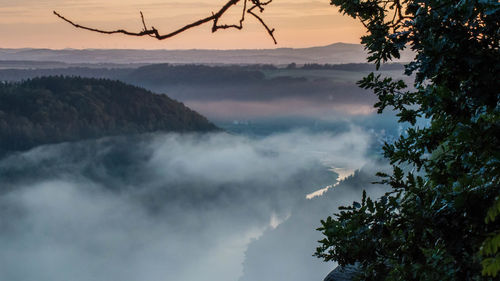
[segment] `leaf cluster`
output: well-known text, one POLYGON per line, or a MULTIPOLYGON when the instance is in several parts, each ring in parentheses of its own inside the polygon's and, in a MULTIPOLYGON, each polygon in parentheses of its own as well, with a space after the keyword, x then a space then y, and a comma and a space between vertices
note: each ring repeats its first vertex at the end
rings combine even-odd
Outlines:
POLYGON ((343 13, 360 19, 367 28, 368 33, 362 40, 370 55, 368 59, 379 67, 381 63, 399 57, 399 52, 408 46, 416 53, 415 59, 404 67, 406 74, 415 77, 412 90, 404 82, 381 77, 372 73, 359 82, 360 87, 373 90, 379 99, 376 105, 380 113, 388 107, 396 111, 400 122, 409 122, 411 127, 393 143, 385 143, 384 154, 393 166, 393 174, 380 174, 383 183, 390 185, 392 190, 380 199, 373 200, 364 196, 361 203, 355 203, 323 221, 319 230, 326 236, 320 243, 315 255, 326 260, 335 260, 341 265, 360 263, 360 280, 493 280, 500 273, 500 223, 496 219, 500 213, 500 83, 498 79, 500 72, 500 4, 496 1, 432 1, 332 0, 332 4, 338 6, 343 13), (416 125, 419 118, 427 119, 429 126, 421 127, 416 125))

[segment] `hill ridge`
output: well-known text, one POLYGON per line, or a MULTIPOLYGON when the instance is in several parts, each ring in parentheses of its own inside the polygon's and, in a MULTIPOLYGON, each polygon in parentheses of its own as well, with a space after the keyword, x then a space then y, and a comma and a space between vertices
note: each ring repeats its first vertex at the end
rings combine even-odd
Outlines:
POLYGON ((187 107, 182 103, 174 100, 165 95, 160 95, 136 86, 129 85, 122 82, 105 79, 86 78, 62 76, 52 76, 25 80, 21 82, 0 84, 0 153, 8 151, 25 150, 41 144, 55 143, 120 135, 137 134, 158 131, 188 132, 192 131, 203 132, 218 130, 218 128, 201 115, 187 107))
MULTIPOLYGON (((186 63, 241 64, 288 64, 294 62, 299 64, 308 63, 326 63, 331 64, 354 63, 364 63, 367 55, 362 45, 356 44, 339 42, 324 46, 316 46, 304 48, 249 49, 220 50, 206 49, 167 50, 163 49, 148 50, 132 49, 64 49, 60 50, 42 49, 0 49, 0 60, 22 60, 45 61, 54 61, 70 63, 119 63, 123 64, 132 63, 186 63)), ((401 61, 410 61, 414 58, 410 51, 403 51, 401 61)))

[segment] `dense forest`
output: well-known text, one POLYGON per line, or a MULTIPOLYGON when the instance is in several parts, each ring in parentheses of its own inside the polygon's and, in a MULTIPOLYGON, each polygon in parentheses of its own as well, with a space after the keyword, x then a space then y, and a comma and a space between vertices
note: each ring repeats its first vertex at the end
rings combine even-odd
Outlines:
POLYGON ((156 131, 206 131, 217 130, 216 126, 212 124, 204 117, 186 107, 181 103, 171 99, 165 95, 159 95, 143 89, 116 81, 101 79, 95 79, 57 76, 32 79, 19 83, 6 83, 0 84, 0 146, 4 151, 15 150, 24 150, 42 144, 70 141, 116 135, 142 133, 156 131))

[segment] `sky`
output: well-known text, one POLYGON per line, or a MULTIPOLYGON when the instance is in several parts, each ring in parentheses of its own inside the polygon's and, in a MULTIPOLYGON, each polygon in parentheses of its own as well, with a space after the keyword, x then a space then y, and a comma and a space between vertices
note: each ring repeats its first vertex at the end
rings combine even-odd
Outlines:
MULTIPOLYGON (((173 38, 161 41, 151 38, 138 38, 121 35, 104 35, 76 29, 53 15, 51 11, 56 10, 65 16, 83 25, 105 29, 124 28, 139 32, 142 25, 138 12, 143 11, 147 23, 166 33, 192 22, 210 15, 212 11, 216 11, 228 0, 109 0, 105 1, 89 0, 0 0, 0 48, 43 48, 60 49, 69 48, 158 49, 261 49, 288 47, 295 48, 326 45, 337 42, 358 43, 363 33, 361 24, 351 18, 341 15, 336 7, 330 5, 328 0, 274 0, 261 15, 269 26, 276 29, 275 36, 278 42, 276 46, 256 19, 248 17, 243 30, 226 30, 211 34, 210 23, 183 33, 173 38)), ((221 21, 229 24, 237 22, 241 10, 240 6, 235 6, 221 21)))

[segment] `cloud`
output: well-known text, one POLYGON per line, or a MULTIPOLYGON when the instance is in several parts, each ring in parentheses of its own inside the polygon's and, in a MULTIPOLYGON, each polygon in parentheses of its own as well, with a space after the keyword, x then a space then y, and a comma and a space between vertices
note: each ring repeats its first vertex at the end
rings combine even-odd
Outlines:
POLYGON ((293 99, 284 99, 271 102, 257 101, 232 101, 228 100, 216 101, 187 101, 186 105, 213 120, 228 120, 247 119, 271 117, 296 117, 300 116, 305 118, 328 119, 334 117, 366 116, 375 114, 375 110, 372 105, 362 104, 348 104, 328 102, 321 103, 316 101, 293 99))
POLYGON ((121 137, 38 147, 28 152, 16 154, 0 160, 0 176, 3 180, 0 196, 0 280, 74 281, 105 280, 173 280, 186 281, 199 279, 236 281, 240 277, 248 243, 287 215, 304 200, 305 195, 323 185, 334 182, 335 175, 327 171, 326 164, 356 169, 364 164, 371 136, 357 128, 338 134, 297 131, 255 139, 221 133, 201 135, 157 134, 128 137, 121 137))
POLYGON ((324 238, 317 229, 320 225, 320 220, 324 220, 328 216, 338 212, 338 207, 344 205, 350 205, 353 201, 357 201, 361 198, 363 189, 367 190, 368 195, 377 198, 387 191, 386 187, 368 184, 376 180, 375 172, 386 168, 385 165, 370 163, 334 188, 328 191, 325 195, 305 201, 295 207, 289 219, 274 229, 269 229, 259 238, 251 242, 245 255, 244 274, 239 281, 270 281, 283 280, 292 281, 315 280, 323 280, 332 269, 337 265, 333 262, 326 263, 321 260, 310 256, 319 245, 318 241, 324 238))

